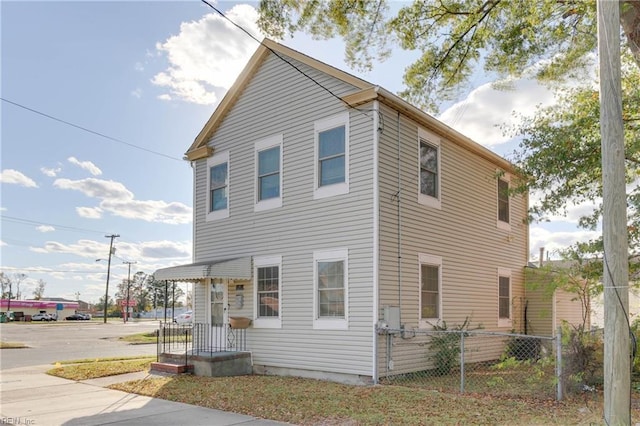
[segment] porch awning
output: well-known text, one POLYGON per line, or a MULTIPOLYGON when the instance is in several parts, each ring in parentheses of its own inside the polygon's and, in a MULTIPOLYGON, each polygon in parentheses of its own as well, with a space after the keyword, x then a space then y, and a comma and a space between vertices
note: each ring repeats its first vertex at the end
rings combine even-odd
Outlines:
POLYGON ((186 281, 194 281, 206 278, 245 279, 250 279, 252 275, 251 261, 251 257, 239 258, 196 263, 158 269, 154 274, 154 279, 159 280, 186 281))

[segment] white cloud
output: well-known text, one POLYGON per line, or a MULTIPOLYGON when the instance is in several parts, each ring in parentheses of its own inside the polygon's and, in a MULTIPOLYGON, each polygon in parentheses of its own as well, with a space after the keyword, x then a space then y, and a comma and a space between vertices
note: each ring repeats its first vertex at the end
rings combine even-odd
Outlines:
MULTIPOLYGON (((180 27, 180 33, 167 39, 164 43, 157 43, 156 48, 159 53, 165 54, 169 62, 169 69, 154 75, 152 83, 169 89, 169 96, 160 95, 161 99, 179 98, 189 102, 207 105, 215 104, 219 96, 231 86, 254 51, 257 47, 257 43, 222 17, 214 13, 206 15, 197 21, 183 22, 180 27)), ((259 39, 263 38, 258 29, 256 22, 258 16, 255 7, 243 4, 232 7, 225 15, 259 39)))
POLYGON ((514 114, 529 116, 533 115, 536 111, 537 106, 548 106, 554 102, 554 95, 550 90, 534 81, 526 79, 520 79, 510 82, 513 86, 511 90, 498 90, 489 83, 482 85, 470 92, 464 100, 455 104, 442 113, 439 119, 475 141, 488 147, 493 147, 509 141, 509 137, 504 135, 499 126, 516 124, 518 119, 514 114))
POLYGON ((0 174, 0 183, 15 184, 30 188, 37 188, 38 186, 35 181, 18 171, 13 169, 4 169, 0 174))
POLYGON ((601 235, 601 231, 591 231, 582 229, 562 231, 554 231, 546 229, 542 226, 530 226, 530 254, 532 258, 538 258, 540 247, 544 247, 546 252, 553 258, 555 253, 557 259, 557 251, 565 248, 577 242, 587 242, 596 239, 601 235))
POLYGON ((136 62, 134 65, 134 70, 137 71, 141 72, 144 71, 145 68, 143 63, 139 62, 136 62))
MULTIPOLYGON (((162 262, 173 259, 180 259, 184 262, 191 258, 191 243, 187 241, 149 241, 138 243, 132 243, 118 239, 114 239, 117 257, 125 259, 133 259, 137 261, 137 270, 142 270, 150 263, 155 265, 158 261, 162 262)), ((101 241, 83 239, 70 244, 53 241, 48 241, 41 247, 30 247, 31 251, 38 253, 47 253, 70 254, 91 260, 91 263, 67 263, 55 269, 70 270, 85 270, 89 272, 101 273, 104 269, 105 265, 95 261, 95 259, 107 259, 109 251, 109 240, 101 241)), ((120 261, 112 259, 111 267, 117 272, 118 268, 126 269, 120 261)), ((44 272, 48 268, 43 268, 44 272)))
POLYGON ((56 231, 54 230, 56 229, 52 226, 46 225, 41 225, 37 227, 36 226, 36 230, 43 233, 56 231))
POLYGON ((63 169, 59 167, 57 168, 49 168, 43 167, 40 169, 43 174, 49 177, 56 177, 62 170, 63 169))
POLYGON ((72 164, 76 165, 92 174, 92 175, 97 176, 101 175, 102 173, 101 169, 98 168, 95 164, 90 161, 80 161, 76 158, 72 156, 68 158, 68 161, 72 164))
POLYGON ((76 212, 77 212, 79 216, 86 218, 93 219, 98 219, 102 217, 102 211, 103 210, 98 207, 76 207, 76 212))
POLYGON ((78 214, 93 215, 106 211, 116 216, 127 218, 144 220, 150 222, 157 222, 171 224, 180 224, 191 223, 192 208, 179 202, 167 202, 160 200, 135 200, 134 195, 122 183, 91 178, 81 180, 59 179, 55 180, 53 185, 58 188, 76 190, 88 196, 101 199, 100 204, 91 211, 86 207, 81 207, 78 214))
POLYGON ((0 248, 1 246, 5 246, 8 244, 4 242, 5 241, 0 240, 0 248))
POLYGON ((66 244, 54 241, 48 241, 41 247, 31 247, 30 250, 37 253, 73 254, 82 257, 95 259, 108 254, 109 244, 101 243, 91 240, 79 240, 73 244, 66 244))
POLYGON ((136 88, 136 89, 130 92, 132 96, 138 99, 141 99, 142 95, 142 89, 138 88, 136 88))

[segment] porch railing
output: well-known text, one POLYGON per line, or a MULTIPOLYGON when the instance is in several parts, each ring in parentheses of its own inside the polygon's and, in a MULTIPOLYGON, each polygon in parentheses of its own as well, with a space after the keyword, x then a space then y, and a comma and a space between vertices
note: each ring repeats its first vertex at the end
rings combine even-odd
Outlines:
POLYGON ((168 323, 161 322, 158 331, 157 349, 158 359, 160 354, 179 354, 205 356, 213 356, 213 354, 221 352, 242 352, 247 350, 246 329, 236 329, 232 328, 228 325, 218 325, 207 323, 195 323, 191 325, 181 325, 173 323, 168 323))

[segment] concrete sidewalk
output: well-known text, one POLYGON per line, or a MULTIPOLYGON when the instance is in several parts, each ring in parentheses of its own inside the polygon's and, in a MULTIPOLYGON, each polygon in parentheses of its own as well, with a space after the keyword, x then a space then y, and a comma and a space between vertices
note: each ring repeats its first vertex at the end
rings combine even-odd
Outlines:
POLYGON ((145 378, 149 374, 145 372, 77 382, 44 374, 52 365, 26 367, 0 371, 0 424, 43 426, 68 425, 80 425, 84 426, 109 424, 122 425, 154 425, 158 426, 182 424, 187 425, 244 425, 248 426, 267 425, 284 425, 282 423, 211 409, 132 394, 102 387, 110 384, 145 378))

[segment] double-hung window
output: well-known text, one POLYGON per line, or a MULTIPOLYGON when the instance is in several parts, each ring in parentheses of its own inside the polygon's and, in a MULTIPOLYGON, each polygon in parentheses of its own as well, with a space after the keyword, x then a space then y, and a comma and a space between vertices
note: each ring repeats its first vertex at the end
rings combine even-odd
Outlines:
POLYGON ((282 206, 282 145, 283 135, 277 135, 258 142, 255 145, 256 183, 256 191, 255 210, 257 211, 280 207, 282 206))
POLYGON ((441 208, 441 188, 440 181, 441 177, 440 162, 440 144, 437 138, 433 135, 419 128, 418 148, 419 168, 419 184, 418 199, 419 203, 425 205, 436 208, 441 208))
POLYGON ((509 176, 505 175, 497 179, 497 206, 498 220, 497 224, 500 229, 510 229, 510 199, 509 176))
POLYGON ((421 325, 426 326, 435 323, 442 318, 441 312, 442 308, 441 303, 442 298, 441 281, 442 257, 424 254, 419 254, 418 258, 420 270, 419 269, 420 292, 419 297, 420 305, 420 312, 419 316, 421 325))
POLYGON ((345 113, 318 121, 314 124, 315 142, 315 179, 314 198, 321 198, 348 193, 349 189, 349 113, 345 113))
POLYGON ((314 316, 314 329, 348 329, 348 250, 342 249, 340 250, 322 251, 314 252, 314 287, 315 291, 314 316))
POLYGON ((511 271, 508 269, 498 268, 498 327, 511 327, 512 325, 511 289, 511 271))
POLYGON ((215 220, 225 218, 229 216, 229 152, 224 152, 213 156, 207 160, 208 178, 208 197, 207 220, 215 220))
POLYGON ((267 257, 254 257, 254 264, 254 327, 259 328, 281 328, 281 268, 282 260, 281 256, 269 256, 267 257))

